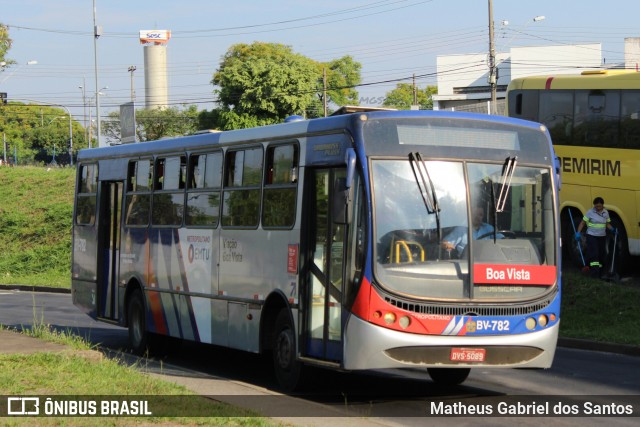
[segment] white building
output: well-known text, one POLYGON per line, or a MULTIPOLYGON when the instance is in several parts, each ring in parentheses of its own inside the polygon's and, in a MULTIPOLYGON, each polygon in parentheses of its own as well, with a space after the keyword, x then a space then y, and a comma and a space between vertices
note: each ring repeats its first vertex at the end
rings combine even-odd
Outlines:
MULTIPOLYGON (((525 76, 551 74, 577 74, 584 70, 602 67, 602 48, 600 42, 591 44, 527 47, 511 47, 508 53, 496 53, 496 63, 498 71, 497 90, 497 113, 505 116, 505 101, 506 89, 511 79, 525 76)), ((450 110, 484 112, 490 111, 490 87, 488 83, 488 52, 477 54, 437 56, 437 78, 438 94, 433 96, 434 110, 450 110)), ((636 52, 640 53, 640 46, 636 52)))

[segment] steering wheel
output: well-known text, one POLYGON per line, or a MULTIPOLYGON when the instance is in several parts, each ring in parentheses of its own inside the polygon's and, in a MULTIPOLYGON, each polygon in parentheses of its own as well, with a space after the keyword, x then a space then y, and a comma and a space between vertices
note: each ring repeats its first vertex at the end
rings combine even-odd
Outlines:
MULTIPOLYGON (((514 231, 508 230, 500 230, 496 232, 496 236, 498 234, 502 234, 505 238, 512 239, 516 239, 516 234, 514 231)), ((495 235, 494 234, 494 232, 488 232, 475 238, 475 240, 480 240, 487 237, 495 235)))

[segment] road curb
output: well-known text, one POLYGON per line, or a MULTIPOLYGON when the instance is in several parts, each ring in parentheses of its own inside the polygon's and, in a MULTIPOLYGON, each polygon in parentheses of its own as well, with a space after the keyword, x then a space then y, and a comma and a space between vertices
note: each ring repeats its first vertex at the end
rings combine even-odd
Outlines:
POLYGON ((38 292, 61 293, 65 293, 70 294, 71 290, 67 288, 57 288, 41 286, 24 285, 12 284, 0 284, 0 289, 9 290, 13 290, 29 292, 38 292))
POLYGON ((582 339, 568 338, 560 337, 558 340, 558 346, 566 348, 606 352, 632 356, 640 356, 640 346, 612 343, 591 341, 582 339))

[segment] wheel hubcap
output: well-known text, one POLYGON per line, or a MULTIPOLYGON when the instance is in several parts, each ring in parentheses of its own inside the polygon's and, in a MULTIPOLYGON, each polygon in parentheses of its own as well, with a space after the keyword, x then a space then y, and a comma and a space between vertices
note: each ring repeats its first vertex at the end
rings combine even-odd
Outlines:
POLYGON ((292 338, 290 330, 284 330, 279 333, 277 341, 276 350, 277 354, 276 354, 278 363, 281 368, 288 368, 291 362, 292 348, 292 338))

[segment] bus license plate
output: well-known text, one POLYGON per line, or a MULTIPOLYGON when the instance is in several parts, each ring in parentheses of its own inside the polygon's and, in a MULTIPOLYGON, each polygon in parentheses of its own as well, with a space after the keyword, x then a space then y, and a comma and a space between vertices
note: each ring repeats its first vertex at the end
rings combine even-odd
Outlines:
POLYGON ((477 348, 452 348, 450 355, 450 360, 458 362, 485 362, 486 351, 485 349, 477 348))

